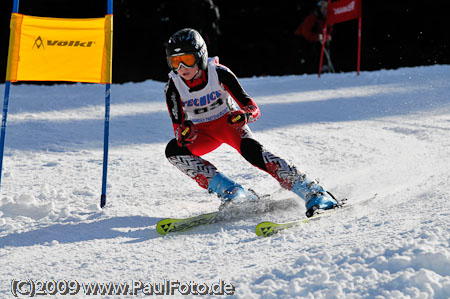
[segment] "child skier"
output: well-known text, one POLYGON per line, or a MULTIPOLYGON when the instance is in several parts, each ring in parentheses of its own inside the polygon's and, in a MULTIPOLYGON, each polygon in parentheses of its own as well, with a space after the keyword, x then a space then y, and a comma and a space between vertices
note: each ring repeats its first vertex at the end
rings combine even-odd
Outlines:
POLYGON ((223 204, 233 201, 250 200, 257 198, 255 194, 247 190, 217 170, 215 166, 201 157, 225 143, 236 149, 248 162, 272 175, 284 188, 292 191, 305 200, 306 214, 309 218, 318 209, 329 209, 335 207, 337 203, 333 196, 295 167, 265 149, 259 142, 254 139, 251 131, 247 124, 259 119, 260 111, 257 105, 244 90, 233 73, 226 67, 218 63, 218 58, 208 58, 207 48, 204 40, 196 30, 187 28, 177 32, 170 37, 166 47, 167 61, 171 70, 165 92, 168 110, 173 123, 175 138, 168 143, 165 153, 169 162, 193 179, 203 188, 207 189, 210 193, 216 193, 221 199, 223 204))

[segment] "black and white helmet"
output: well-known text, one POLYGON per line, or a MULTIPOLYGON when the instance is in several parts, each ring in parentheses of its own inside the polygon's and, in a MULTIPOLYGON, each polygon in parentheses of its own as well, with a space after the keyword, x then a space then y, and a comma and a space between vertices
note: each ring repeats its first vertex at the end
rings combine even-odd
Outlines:
MULTIPOLYGON (((167 57, 175 55, 187 54, 190 53, 194 54, 197 63, 200 69, 206 69, 207 65, 208 55, 206 43, 198 31, 190 28, 185 28, 174 33, 170 38, 167 44, 166 49, 166 53, 167 57)), ((168 62, 169 67, 171 67, 169 60, 168 62)))

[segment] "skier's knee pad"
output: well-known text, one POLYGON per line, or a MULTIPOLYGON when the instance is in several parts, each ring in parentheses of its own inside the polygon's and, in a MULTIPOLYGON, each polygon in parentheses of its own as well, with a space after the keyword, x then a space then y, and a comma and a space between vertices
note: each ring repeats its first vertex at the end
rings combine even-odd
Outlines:
POLYGON ((259 142, 254 139, 250 138, 243 138, 241 142, 241 153, 244 158, 253 165, 263 170, 266 170, 266 168, 263 157, 262 153, 264 152, 264 148, 259 142))
POLYGON ((192 155, 188 148, 178 146, 177 141, 174 137, 167 145, 165 151, 166 158, 167 158, 180 155, 192 155))

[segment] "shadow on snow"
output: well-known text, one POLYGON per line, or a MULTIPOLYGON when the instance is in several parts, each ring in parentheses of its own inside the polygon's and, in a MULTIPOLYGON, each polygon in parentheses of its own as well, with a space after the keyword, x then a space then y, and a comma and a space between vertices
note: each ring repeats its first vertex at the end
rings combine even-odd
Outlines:
POLYGON ((73 243, 94 240, 98 240, 120 238, 134 239, 133 241, 127 240, 126 243, 135 242, 141 242, 155 238, 159 236, 154 228, 147 228, 156 224, 160 219, 151 217, 137 216, 127 216, 125 217, 117 217, 86 223, 64 224, 55 224, 27 232, 15 233, 0 237, 0 248, 8 246, 17 247, 39 245, 46 245, 50 246, 53 241, 60 243, 73 243), (125 229, 130 228, 134 229, 126 232, 117 230, 119 228, 125 229))

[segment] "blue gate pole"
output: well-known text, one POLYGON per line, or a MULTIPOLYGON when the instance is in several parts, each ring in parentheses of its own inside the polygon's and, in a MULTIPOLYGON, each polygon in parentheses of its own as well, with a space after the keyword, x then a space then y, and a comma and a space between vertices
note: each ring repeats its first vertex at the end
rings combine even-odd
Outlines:
MULTIPOLYGON (((3 112, 1 129, 0 148, 0 189, 1 187, 2 172, 3 164, 4 148, 6 129, 7 117, 9 101, 10 91, 11 82, 6 80, 5 85, 5 91, 4 95, 3 112)), ((19 5, 19 0, 14 0, 13 3, 13 8, 12 12, 17 14, 19 5)))
POLYGON ((103 170, 102 187, 102 191, 100 205, 102 209, 106 204, 106 194, 107 176, 108 156, 109 144, 108 146, 109 140, 109 129, 110 107, 110 95, 111 91, 110 87, 110 83, 107 83, 105 89, 105 112, 104 135, 104 142, 103 165, 103 170))
MULTIPOLYGON (((105 87, 105 113, 104 136, 104 143, 103 164, 102 187, 102 191, 101 195, 100 206, 102 209, 106 204, 106 198, 107 176, 108 157, 109 145, 109 128, 110 108, 110 104, 111 84, 107 83, 105 87)), ((113 0, 107 0, 107 14, 113 14, 113 0)))
POLYGON ((2 170, 3 164, 4 148, 6 129, 7 116, 9 100, 10 88, 11 82, 6 80, 5 85, 5 90, 3 108, 2 124, 1 129, 0 150, 0 188, 1 186, 2 170))

